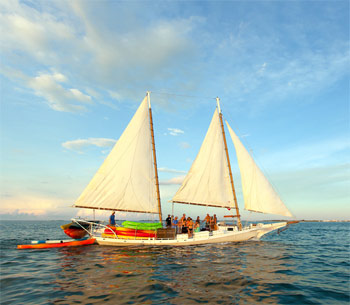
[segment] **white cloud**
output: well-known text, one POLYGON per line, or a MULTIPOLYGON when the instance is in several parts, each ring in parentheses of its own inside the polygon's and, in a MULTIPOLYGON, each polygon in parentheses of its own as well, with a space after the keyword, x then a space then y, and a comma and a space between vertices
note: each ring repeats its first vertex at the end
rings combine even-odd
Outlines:
MULTIPOLYGON (((348 73, 349 59, 346 49, 340 45, 338 50, 334 52, 332 51, 316 54, 306 52, 294 57, 281 59, 271 55, 271 63, 264 65, 257 71, 253 68, 248 67, 243 69, 239 66, 234 69, 231 74, 223 76, 222 83, 226 84, 226 90, 225 94, 236 101, 245 102, 249 102, 252 111, 260 111, 258 105, 263 106, 269 103, 280 103, 290 99, 293 96, 311 96, 317 94, 321 91, 345 76, 348 73), (255 98, 259 95, 259 99, 255 98)), ((300 98, 294 100, 298 102, 300 98)))
POLYGON ((24 214, 36 216, 44 216, 50 213, 56 212, 58 208, 62 207, 65 203, 62 199, 58 199, 46 197, 44 197, 41 195, 35 195, 21 195, 6 197, 1 198, 1 214, 14 214, 12 215, 24 214))
POLYGON ((168 128, 169 134, 174 136, 178 136, 180 134, 184 134, 184 131, 176 128, 168 128))
MULTIPOLYGON (((141 6, 130 10, 130 6, 120 3, 118 10, 113 10, 113 16, 110 9, 116 4, 111 3, 102 7, 95 2, 75 1, 63 4, 59 2, 45 2, 37 6, 34 2, 29 5, 22 2, 5 0, 1 5, 0 18, 3 29, 0 39, 1 48, 6 64, 24 72, 23 67, 31 69, 36 65, 53 66, 68 75, 68 69, 77 82, 81 82, 95 88, 99 91, 110 92, 111 97, 118 100, 122 97, 134 99, 151 87, 154 82, 165 77, 170 78, 194 55, 195 45, 190 37, 191 30, 201 21, 193 17, 172 19, 158 18, 151 21, 141 18, 135 18, 138 14, 143 15, 141 6), (96 14, 96 10, 102 10, 105 17, 102 23, 96 14)), ((67 105, 57 101, 53 102, 50 94, 50 104, 53 109, 63 111, 79 111, 85 109, 80 105, 67 105)), ((77 92, 70 92, 80 98, 84 99, 82 95, 77 92)), ((104 104, 115 107, 112 103, 105 102, 104 104)))
POLYGON ((186 173, 186 171, 182 171, 174 169, 164 168, 165 167, 161 167, 157 169, 159 170, 157 171, 162 172, 177 173, 186 173))
POLYGON ((239 138, 245 138, 250 136, 250 134, 244 134, 239 136, 241 137, 239 138))
POLYGON ((258 75, 262 75, 264 73, 267 66, 267 63, 266 62, 262 64, 257 73, 258 75))
POLYGON ((67 82, 67 78, 63 75, 59 73, 48 74, 46 73, 42 73, 37 76, 33 78, 28 78, 27 81, 28 86, 34 90, 36 95, 43 97, 48 103, 51 108, 57 111, 64 111, 68 112, 81 111, 86 109, 84 104, 91 104, 92 100, 90 96, 83 93, 79 90, 74 88, 67 89, 58 83, 67 82))
POLYGON ((162 181, 160 181, 160 185, 181 185, 186 176, 184 175, 182 176, 180 176, 172 178, 168 180, 162 181))
POLYGON ((0 14, 0 18, 3 29, 0 41, 4 52, 10 53, 15 50, 20 51, 22 56, 26 54, 43 63, 50 64, 54 61, 68 59, 66 58, 60 58, 57 50, 61 50, 62 46, 68 46, 70 41, 74 41, 75 35, 73 28, 67 18, 64 23, 58 16, 59 12, 56 16, 42 10, 37 10, 33 7, 26 5, 15 0, 13 1, 2 1, 1 5, 2 11, 0 14))
POLYGON ((269 168, 279 167, 280 168, 291 168, 295 169, 316 167, 327 164, 335 164, 339 162, 347 162, 350 149, 350 144, 347 138, 336 138, 317 142, 301 143, 299 146, 289 147, 287 149, 273 152, 269 152, 263 156, 262 155, 264 165, 269 168))
MULTIPOLYGON (((91 209, 78 209, 77 216, 78 217, 84 218, 93 219, 94 213, 95 213, 96 220, 97 219, 101 220, 105 219, 108 220, 110 215, 112 212, 113 211, 101 210, 94 210, 94 211, 91 209)), ((127 214, 125 213, 124 213, 122 214, 127 214)), ((119 213, 118 217, 120 215, 119 213)))
POLYGON ((112 97, 114 99, 118 101, 122 99, 122 95, 119 93, 118 92, 109 90, 108 92, 111 98, 112 97))
POLYGON ((112 139, 102 138, 90 138, 86 139, 80 139, 69 141, 62 143, 62 146, 67 149, 75 151, 80 152, 85 148, 90 147, 88 146, 107 147, 111 147, 115 145, 116 141, 117 140, 112 139))
MULTIPOLYGON (((244 103, 253 111, 257 112, 262 108, 257 106, 265 106, 272 103, 282 103, 286 101, 298 103, 301 97, 307 96, 310 101, 320 93, 348 75, 349 66, 348 43, 343 33, 332 33, 334 39, 310 40, 305 38, 305 31, 294 24, 289 27, 281 23, 282 28, 273 28, 271 23, 267 22, 259 27, 254 21, 241 28, 234 28, 218 41, 213 39, 220 47, 215 50, 211 65, 217 67, 219 62, 225 66, 225 70, 230 72, 219 75, 218 82, 224 84, 225 95, 238 102, 244 103), (269 35, 264 35, 263 26, 268 29, 269 35), (289 38, 285 39, 280 36, 290 34, 289 38), (293 48, 289 47, 292 42, 293 48)), ((333 23, 319 23, 319 28, 314 30, 325 37, 333 30, 323 25, 339 25, 338 21, 333 23)))
POLYGON ((81 102, 87 103, 91 103, 91 97, 82 93, 80 90, 72 88, 73 89, 69 89, 69 90, 73 95, 75 98, 81 102))
MULTIPOLYGON (((55 72, 51 75, 54 80, 58 82, 67 82, 67 78, 62 74, 57 72, 55 72)), ((77 90, 75 89, 70 89, 73 90, 77 90)))
POLYGON ((349 197, 350 193, 349 164, 337 164, 298 169, 291 169, 277 172, 273 174, 273 180, 277 182, 279 193, 284 201, 294 214, 299 218, 328 219, 336 218, 337 219, 349 219, 350 215, 349 197))
POLYGON ((191 147, 191 145, 187 142, 182 142, 178 145, 183 149, 187 149, 191 147))

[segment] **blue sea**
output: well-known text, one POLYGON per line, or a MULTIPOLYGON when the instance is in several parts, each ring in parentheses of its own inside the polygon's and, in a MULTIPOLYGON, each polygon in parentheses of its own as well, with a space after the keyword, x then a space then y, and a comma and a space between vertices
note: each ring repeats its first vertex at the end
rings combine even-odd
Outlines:
POLYGON ((34 250, 17 250, 15 245, 27 243, 37 239, 66 239, 59 226, 68 222, 62 221, 2 221, 0 234, 1 244, 1 304, 182 304, 350 304, 350 223, 299 223, 278 234, 272 233, 261 240, 234 244, 218 244, 212 245, 162 248, 157 247, 121 248, 92 245, 83 247, 34 250))

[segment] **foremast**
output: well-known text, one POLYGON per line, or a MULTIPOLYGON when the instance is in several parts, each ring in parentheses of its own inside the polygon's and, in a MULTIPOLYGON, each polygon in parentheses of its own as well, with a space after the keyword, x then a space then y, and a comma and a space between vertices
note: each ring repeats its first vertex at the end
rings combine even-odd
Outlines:
POLYGON ((149 109, 150 126, 151 134, 152 147, 154 166, 155 175, 156 185, 156 193, 158 206, 159 220, 162 224, 162 214, 160 197, 159 184, 158 174, 157 165, 156 155, 155 146, 154 134, 153 123, 151 106, 150 99, 150 91, 147 91, 147 98, 149 109))
POLYGON ((230 180, 235 206, 237 220, 237 224, 240 231, 242 228, 242 227, 237 200, 234 184, 233 179, 232 173, 229 156, 226 139, 221 109, 220 104, 220 100, 217 96, 216 101, 219 114, 220 122, 223 138, 225 148, 225 152, 227 160, 228 167, 230 180))

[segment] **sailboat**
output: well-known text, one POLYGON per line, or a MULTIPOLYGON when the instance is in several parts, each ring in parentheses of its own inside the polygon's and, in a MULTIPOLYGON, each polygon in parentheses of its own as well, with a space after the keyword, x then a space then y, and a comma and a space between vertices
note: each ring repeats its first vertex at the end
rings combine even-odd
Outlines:
MULTIPOLYGON (((253 239, 258 240, 264 235, 287 226, 289 222, 282 222, 267 224, 251 224, 247 226, 242 225, 234 184, 227 145, 224 125, 219 98, 216 98, 217 106, 215 110, 207 133, 197 156, 182 184, 172 199, 173 203, 205 206, 229 209, 235 212, 231 215, 237 222, 231 226, 223 222, 218 223, 216 230, 196 232, 191 236, 187 234, 163 234, 165 229, 158 229, 156 234, 150 235, 137 235, 137 224, 133 228, 135 236, 130 235, 126 238, 121 232, 128 229, 112 230, 107 226, 99 223, 84 221, 90 225, 88 233, 100 245, 123 246, 141 245, 172 246, 205 244, 229 242, 239 242, 253 239)), ((150 95, 148 91, 141 104, 116 144, 86 188, 74 204, 76 208, 156 214, 162 224, 162 208, 160 196, 150 95)), ((226 120, 226 125, 235 147, 241 175, 243 196, 246 210, 262 213, 274 214, 291 217, 292 215, 272 187, 230 126, 226 120)), ((85 222, 81 219, 71 219, 79 225, 85 222)))

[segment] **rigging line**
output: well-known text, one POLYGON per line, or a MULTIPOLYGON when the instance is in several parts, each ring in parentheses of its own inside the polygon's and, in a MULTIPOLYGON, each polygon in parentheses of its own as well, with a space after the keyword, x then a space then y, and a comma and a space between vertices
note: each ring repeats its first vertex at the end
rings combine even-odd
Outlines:
POLYGON ((216 100, 216 98, 205 96, 194 96, 182 94, 169 93, 165 92, 159 92, 151 91, 151 93, 156 94, 164 95, 175 96, 184 97, 195 98, 212 99, 216 100))

